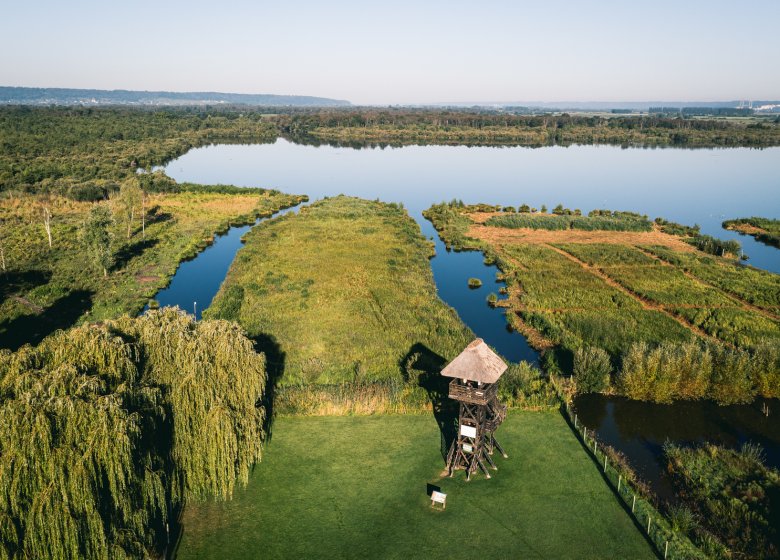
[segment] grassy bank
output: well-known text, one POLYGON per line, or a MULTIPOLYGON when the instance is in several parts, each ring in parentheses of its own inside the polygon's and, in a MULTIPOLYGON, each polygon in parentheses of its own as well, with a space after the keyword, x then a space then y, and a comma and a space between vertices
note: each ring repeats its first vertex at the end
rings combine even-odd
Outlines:
POLYGON ((181 261, 193 257, 213 241, 215 234, 226 231, 230 225, 251 223, 259 216, 265 216, 301 201, 303 197, 265 190, 183 185, 184 192, 146 195, 145 234, 142 228, 140 203, 132 223, 123 216, 121 201, 117 198, 98 203, 109 208, 117 221, 109 229, 113 237, 111 249, 114 259, 106 277, 92 261, 82 235, 82 227, 93 206, 92 202, 79 202, 59 196, 20 195, 0 200, 0 240, 5 267, 0 308, 0 347, 15 348, 26 342, 36 343, 49 333, 84 320, 97 320, 138 313, 154 294, 167 284, 181 261), (51 213, 51 247, 44 227, 43 214, 45 208, 51 213))
POLYGON ((714 558, 744 557, 749 558, 776 558, 780 552, 780 505, 780 472, 763 465, 763 452, 758 445, 747 443, 738 451, 712 445, 690 448, 667 445, 665 449, 668 461, 668 470, 684 505, 673 510, 672 517, 679 528, 712 552, 714 558))
POLYGON ((453 310, 438 300, 428 260, 433 246, 421 236, 419 228, 401 206, 340 196, 318 202, 294 214, 271 220, 250 231, 207 315, 238 321, 278 364, 280 385, 368 382, 392 379, 402 382, 406 361, 415 355, 440 364, 456 356, 472 337, 453 310))
POLYGON ((737 231, 744 234, 753 236, 757 240, 768 245, 780 248, 780 220, 755 217, 723 221, 722 226, 726 229, 737 231))
POLYGON ((466 558, 483 557, 508 558, 654 558, 652 551, 606 485, 558 413, 512 413, 496 435, 511 457, 497 460, 499 470, 490 481, 479 477, 466 484, 462 472, 452 479, 441 477, 440 433, 432 416, 387 416, 352 418, 294 418, 278 420, 261 466, 255 470, 247 488, 236 493, 233 502, 193 504, 186 509, 183 520, 184 532, 177 559, 195 558, 466 558), (431 510, 425 484, 438 486, 448 494, 447 509, 431 510))

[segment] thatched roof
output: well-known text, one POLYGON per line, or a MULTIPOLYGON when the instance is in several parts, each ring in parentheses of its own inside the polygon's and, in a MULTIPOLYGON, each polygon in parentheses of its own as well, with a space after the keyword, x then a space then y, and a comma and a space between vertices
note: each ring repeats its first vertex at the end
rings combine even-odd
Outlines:
POLYGON ((454 359, 442 370, 442 376, 464 379, 484 383, 495 383, 508 367, 498 355, 493 352, 480 337, 472 342, 454 359))

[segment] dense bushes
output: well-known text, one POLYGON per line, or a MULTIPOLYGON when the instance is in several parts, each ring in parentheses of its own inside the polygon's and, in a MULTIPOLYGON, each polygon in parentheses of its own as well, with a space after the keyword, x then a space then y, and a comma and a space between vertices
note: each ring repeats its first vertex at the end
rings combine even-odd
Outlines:
POLYGON ((622 366, 613 374, 608 354, 598 347, 580 347, 574 353, 573 373, 579 392, 604 392, 611 389, 631 399, 663 403, 669 403, 678 400, 710 399, 724 405, 750 402, 757 396, 768 398, 780 398, 780 344, 776 341, 763 341, 751 350, 737 349, 718 344, 707 344, 695 341, 679 343, 668 341, 655 345, 642 342, 635 343, 621 356, 622 366))
POLYGON ((689 449, 667 443, 664 448, 668 463, 668 471, 688 514, 683 529, 698 544, 715 558, 777 558, 780 553, 780 518, 777 509, 780 498, 780 473, 763 465, 761 449, 753 444, 745 444, 740 451, 709 445, 689 449))
POLYGON ((655 223, 659 226, 660 230, 671 235, 675 235, 684 237, 695 236, 699 235, 700 231, 700 225, 688 226, 673 222, 671 222, 659 217, 655 219, 655 223))
POLYGON ((237 480, 246 483, 251 465, 260 458, 264 413, 261 403, 265 384, 264 361, 235 325, 220 321, 195 323, 190 317, 171 309, 97 326, 84 326, 46 338, 37 348, 26 346, 14 354, 0 353, 0 542, 0 558, 135 558, 159 555, 169 542, 168 528, 182 504, 189 498, 231 498, 237 480))
POLYGON ((609 355, 604 350, 594 347, 578 348, 574 355, 574 365, 573 374, 576 381, 578 391, 582 393, 599 392, 606 390, 609 385, 612 368, 609 355))
POLYGON ((735 240, 721 240, 708 235, 698 235, 687 241, 692 245, 701 251, 718 256, 732 255, 737 257, 741 251, 741 244, 735 240))
POLYGON ((679 399, 691 399, 710 398, 721 404, 749 403, 756 395, 767 397, 780 397, 780 352, 777 342, 766 341, 751 351, 730 348, 720 345, 707 345, 694 342, 680 344, 666 343, 653 347, 645 343, 634 344, 623 358, 622 368, 617 378, 617 391, 632 399, 666 403, 679 399))
POLYGON ((638 216, 632 214, 616 212, 609 216, 603 215, 597 215, 585 217, 574 214, 541 215, 533 214, 504 214, 493 216, 484 223, 489 226, 508 228, 523 228, 553 230, 567 230, 571 229, 593 231, 603 230, 610 231, 649 231, 653 228, 651 222, 644 217, 638 216))

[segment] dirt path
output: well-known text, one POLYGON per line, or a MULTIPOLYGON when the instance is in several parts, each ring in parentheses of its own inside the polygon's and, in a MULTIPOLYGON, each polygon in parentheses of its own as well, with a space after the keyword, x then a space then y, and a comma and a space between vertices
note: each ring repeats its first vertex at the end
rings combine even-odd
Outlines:
POLYGON ((664 306, 643 297, 630 290, 616 281, 601 270, 579 259, 573 255, 563 250, 551 245, 545 245, 550 249, 572 261, 580 266, 587 271, 639 303, 644 309, 656 311, 666 315, 701 338, 718 343, 726 343, 710 335, 681 317, 667 310, 664 306))
POLYGON ((466 236, 486 241, 495 246, 506 243, 522 243, 535 245, 577 243, 597 243, 623 245, 659 245, 673 249, 677 251, 689 253, 695 251, 693 247, 678 237, 664 233, 655 227, 649 232, 597 231, 569 230, 515 229, 485 226, 478 222, 486 215, 480 214, 468 214, 474 222, 467 231, 466 236))
POLYGON ((668 266, 680 271, 689 279, 703 286, 716 290, 735 302, 736 305, 748 311, 752 311, 776 321, 780 321, 780 316, 748 302, 737 295, 708 282, 681 268, 675 266, 654 254, 638 246, 634 247, 647 256, 653 258, 664 266, 668 266))
POLYGON ((24 297, 15 295, 11 297, 16 301, 32 310, 35 314, 41 314, 44 310, 43 308, 32 302, 28 299, 24 297))

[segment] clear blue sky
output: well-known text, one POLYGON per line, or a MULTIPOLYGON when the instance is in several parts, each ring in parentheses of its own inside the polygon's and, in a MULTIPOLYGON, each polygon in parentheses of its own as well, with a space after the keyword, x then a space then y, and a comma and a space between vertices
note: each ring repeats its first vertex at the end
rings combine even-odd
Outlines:
POLYGON ((0 85, 317 95, 373 104, 474 101, 677 100, 780 99, 780 0, 730 1, 610 1, 482 2, 399 0, 392 2, 278 0, 274 2, 229 1, 217 2, 9 0, 0 12, 0 85))

